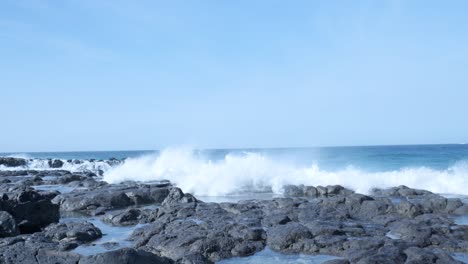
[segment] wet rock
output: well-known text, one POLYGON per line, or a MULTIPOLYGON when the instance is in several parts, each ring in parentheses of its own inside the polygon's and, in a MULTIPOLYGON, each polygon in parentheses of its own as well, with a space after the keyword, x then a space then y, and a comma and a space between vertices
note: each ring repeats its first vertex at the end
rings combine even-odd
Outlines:
POLYGON ((79 264, 106 264, 110 263, 115 264, 136 264, 143 263, 166 264, 170 264, 174 263, 172 260, 158 256, 149 252, 127 248, 117 250, 103 253, 92 256, 82 258, 79 262, 79 264))
POLYGON ((459 207, 453 211, 453 214, 458 215, 468 215, 468 204, 463 204, 463 205, 459 207))
POLYGON ((344 259, 335 259, 333 260, 329 260, 322 263, 324 264, 349 264, 350 262, 348 260, 344 259))
POLYGON ((118 185, 106 185, 81 191, 62 194, 53 199, 53 202, 59 205, 62 210, 67 211, 93 211, 100 207, 109 208, 121 208, 135 205, 153 203, 162 203, 164 200, 169 195, 170 187, 159 187, 148 184, 136 184, 132 183, 127 185, 122 184, 118 185))
POLYGON ((456 263, 464 263, 454 259, 446 253, 438 250, 431 250, 420 248, 414 247, 410 247, 404 251, 407 257, 405 264, 409 264, 430 263, 447 264, 451 263, 455 264, 456 263))
POLYGON ((50 238, 54 241, 61 242, 74 242, 83 243, 90 242, 102 237, 101 231, 91 223, 87 222, 71 222, 68 223, 53 224, 44 229, 44 233, 46 237, 50 238))
POLYGON ((37 258, 37 263, 41 264, 44 263, 51 263, 76 264, 79 260, 81 256, 77 254, 74 253, 57 251, 56 249, 40 249, 37 251, 36 260, 37 258))
POLYGON ((176 187, 171 187, 167 196, 162 203, 163 206, 180 203, 188 203, 197 202, 196 198, 190 194, 184 194, 181 189, 180 189, 176 187))
POLYGON ((305 243, 309 242, 309 241, 313 236, 309 229, 302 225, 294 222, 291 222, 284 225, 279 225, 268 229, 267 234, 267 245, 274 250, 276 250, 290 253, 294 253, 301 252, 301 248, 303 248, 305 243))
POLYGON ((71 175, 66 175, 58 178, 57 180, 57 184, 67 184, 74 181, 81 181, 86 179, 89 178, 81 175, 73 174, 69 174, 71 175))
POLYGON ((23 237, 18 237, 12 238, 0 244, 0 257, 1 263, 10 264, 22 263, 31 264, 54 263, 75 264, 80 260, 80 255, 68 252, 61 251, 58 243, 52 242, 39 233, 31 235, 27 235, 23 237))
POLYGON ((8 237, 15 236, 19 234, 19 232, 18 228, 14 219, 8 212, 4 211, 0 211, 0 238, 4 237, 8 237))
POLYGON ((112 250, 117 249, 120 245, 119 243, 115 242, 107 242, 100 245, 102 246, 102 247, 108 250, 112 250))
POLYGON ((304 194, 303 187, 301 186, 291 185, 287 185, 283 187, 283 194, 286 196, 290 196, 299 197, 304 196, 304 194))
POLYGON ((0 165, 2 165, 8 167, 14 167, 25 166, 27 163, 26 159, 19 158, 5 157, 0 157, 0 165))
POLYGON ((59 207, 51 203, 51 197, 47 194, 42 194, 30 188, 23 188, 9 195, 11 197, 7 200, 0 200, 0 208, 12 215, 16 222, 21 233, 30 233, 40 231, 40 229, 52 223, 58 222, 59 218, 59 207))
POLYGON ((64 162, 63 161, 58 159, 53 159, 55 160, 48 160, 48 164, 50 168, 61 168, 64 164, 64 162))
POLYGON ((107 222, 111 223, 114 225, 121 226, 130 225, 134 225, 138 223, 141 215, 141 210, 132 208, 133 209, 129 209, 121 211, 115 211, 107 213, 102 219, 107 222))
POLYGON ((313 187, 315 186, 293 185, 285 185, 283 188, 283 193, 285 196, 298 197, 309 197, 313 198, 318 197, 329 197, 341 195, 348 195, 354 192, 350 190, 338 185, 332 185, 324 187, 322 186, 313 187))

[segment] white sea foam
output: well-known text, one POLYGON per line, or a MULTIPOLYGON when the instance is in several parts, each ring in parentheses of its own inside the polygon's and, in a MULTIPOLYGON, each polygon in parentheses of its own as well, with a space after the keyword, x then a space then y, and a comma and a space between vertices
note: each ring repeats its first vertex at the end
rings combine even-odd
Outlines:
POLYGON ((31 156, 25 153, 13 153, 15 154, 11 154, 5 155, 5 157, 18 158, 26 159, 30 159, 31 157, 31 156))
POLYGON ((89 171, 96 172, 100 170, 105 171, 109 170, 112 166, 108 162, 104 161, 100 161, 80 160, 77 162, 72 161, 70 162, 63 159, 59 159, 63 162, 63 166, 58 168, 51 168, 48 159, 36 159, 30 158, 26 155, 9 155, 9 157, 21 158, 26 159, 26 166, 9 167, 0 164, 0 170, 53 170, 67 170, 73 172, 89 171))
POLYGON ((110 183, 116 183, 128 180, 143 181, 169 180, 179 186, 185 191, 200 195, 216 196, 248 191, 257 192, 271 190, 276 193, 281 193, 283 186, 287 184, 322 185, 330 185, 339 184, 361 193, 367 193, 374 187, 382 188, 403 185, 439 193, 468 194, 468 163, 461 162, 445 170, 436 170, 424 167, 408 168, 393 171, 369 172, 358 168, 350 167, 337 171, 328 171, 321 169, 316 163, 308 166, 297 166, 285 161, 280 161, 258 153, 248 152, 240 154, 228 154, 223 159, 214 161, 194 154, 191 149, 167 149, 158 154, 128 159, 122 164, 107 171, 104 175, 104 180, 110 183))

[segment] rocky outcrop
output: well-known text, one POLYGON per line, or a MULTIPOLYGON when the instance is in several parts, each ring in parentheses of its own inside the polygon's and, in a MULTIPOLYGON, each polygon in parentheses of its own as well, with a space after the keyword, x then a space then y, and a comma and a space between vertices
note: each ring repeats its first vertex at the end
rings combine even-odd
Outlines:
POLYGON ((48 164, 50 168, 61 168, 64 164, 64 162, 63 161, 58 159, 53 159, 55 160, 50 159, 49 161, 48 159, 48 164))
POLYGON ((313 187, 315 186, 293 185, 287 185, 283 187, 283 193, 285 196, 296 197, 307 197, 311 198, 324 197, 341 196, 350 194, 355 192, 338 185, 321 186, 313 187))
POLYGON ((2 165, 6 167, 14 167, 25 166, 27 163, 26 159, 19 158, 5 157, 0 157, 0 165, 2 165))
POLYGON ((92 224, 88 222, 72 222, 68 223, 53 224, 48 226, 44 231, 45 237, 49 238, 53 241, 70 243, 68 242, 74 242, 78 244, 90 242, 102 237, 101 231, 92 224))
POLYGON ((51 200, 55 194, 50 195, 47 193, 40 193, 29 187, 22 187, 11 193, 4 193, 1 201, 0 199, 0 210, 8 212, 13 218, 19 230, 22 234, 27 233, 31 233, 39 231, 44 227, 52 223, 58 222, 59 218, 59 207, 56 205, 51 203, 51 200))
POLYGON ((199 263, 209 263, 232 257, 252 255, 267 246, 276 251, 287 253, 326 254, 342 257, 338 263, 425 263, 426 259, 432 263, 459 263, 451 257, 450 252, 468 252, 468 226, 460 226, 453 223, 447 214, 465 206, 456 199, 447 199, 427 191, 410 190, 406 187, 400 187, 401 193, 410 194, 418 198, 396 201, 394 196, 377 195, 369 196, 353 193, 341 187, 334 187, 319 192, 326 195, 303 197, 278 198, 264 201, 251 200, 238 203, 202 203, 197 201, 165 203, 159 208, 152 223, 135 231, 131 238, 139 249, 154 252, 179 262, 195 257, 199 263))
POLYGON ((94 212, 97 208, 116 209, 135 205, 139 205, 153 203, 159 204, 163 202, 170 193, 172 187, 168 187, 167 185, 149 184, 145 184, 127 183, 129 184, 113 185, 105 185, 97 188, 93 188, 79 192, 73 192, 59 195, 52 201, 60 206, 61 210, 68 211, 83 211, 94 212))
POLYGON ((0 238, 7 237, 15 236, 19 234, 19 231, 16 222, 11 214, 5 211, 0 211, 0 238))
POLYGON ((377 189, 369 195, 358 194, 341 186, 284 186, 284 197, 267 200, 251 200, 234 203, 205 203, 166 182, 158 184, 144 184, 129 182, 118 184, 107 184, 100 181, 96 174, 89 172, 73 173, 61 170, 50 170, 51 176, 45 172, 27 171, 25 176, 13 171, 4 174, 9 179, 0 185, 0 238, 0 263, 212 263, 225 259, 252 255, 268 247, 273 250, 288 254, 325 254, 341 257, 326 263, 459 263, 450 256, 455 252, 468 252, 468 226, 456 225, 451 216, 468 214, 468 205, 459 199, 449 199, 427 191, 413 189, 403 186, 383 190, 377 189), (67 219, 59 224, 59 208, 64 211, 91 215, 112 225, 126 227, 144 223, 130 235, 131 248, 117 249, 121 244, 109 242, 101 246, 112 251, 92 256, 81 256, 71 251, 81 245, 92 243, 103 235, 99 229, 89 222, 67 219), (34 191, 29 185, 56 184, 80 189, 67 193, 34 191))
POLYGON ((92 256, 82 258, 79 262, 79 264, 110 264, 108 263, 117 264, 138 264, 142 263, 165 264, 170 264, 175 263, 171 260, 166 258, 160 257, 156 255, 146 251, 131 249, 127 248, 117 250, 99 254, 92 256))

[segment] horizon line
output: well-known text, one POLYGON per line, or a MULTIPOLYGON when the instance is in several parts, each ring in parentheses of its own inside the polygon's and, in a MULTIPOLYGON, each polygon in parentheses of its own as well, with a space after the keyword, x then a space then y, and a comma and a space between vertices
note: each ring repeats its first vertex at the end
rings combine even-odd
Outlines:
MULTIPOLYGON (((453 145, 466 145, 467 143, 417 143, 413 144, 380 144, 372 145, 374 144, 364 145, 333 145, 311 146, 302 146, 304 147, 296 146, 288 147, 284 146, 278 147, 220 147, 196 148, 192 148, 195 150, 270 150, 293 149, 302 149, 325 148, 342 148, 365 147, 389 147, 430 146, 453 145)), ((0 152, 0 154, 11 154, 34 153, 76 153, 99 152, 152 152, 159 151, 170 148, 185 147, 188 146, 181 145, 177 146, 171 147, 166 147, 158 149, 138 149, 116 150, 77 150, 55 151, 12 151, 0 152)))

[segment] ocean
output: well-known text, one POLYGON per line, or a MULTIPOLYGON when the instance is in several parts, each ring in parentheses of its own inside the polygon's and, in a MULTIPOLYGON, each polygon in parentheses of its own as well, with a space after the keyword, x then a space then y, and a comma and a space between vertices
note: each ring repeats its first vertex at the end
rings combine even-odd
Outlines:
MULTIPOLYGON (((185 191, 201 196, 218 196, 251 193, 281 193, 283 186, 288 184, 323 185, 339 184, 362 193, 367 193, 373 188, 381 188, 404 185, 414 188, 426 189, 438 193, 468 195, 468 144, 448 144, 444 145, 359 146, 345 147, 247 149, 211 149, 205 150, 186 148, 171 148, 153 151, 118 151, 2 153, 0 155, 31 159, 28 165, 31 169, 50 169, 46 159, 61 159, 66 163, 63 168, 71 170, 103 170, 103 180, 113 183, 129 180, 144 181, 169 180, 179 186, 185 191), (100 160, 108 160, 113 158, 126 160, 117 166, 110 166, 100 160), (87 161, 79 164, 71 163, 74 159, 87 161)), ((9 169, 1 166, 0 169, 9 169)))

